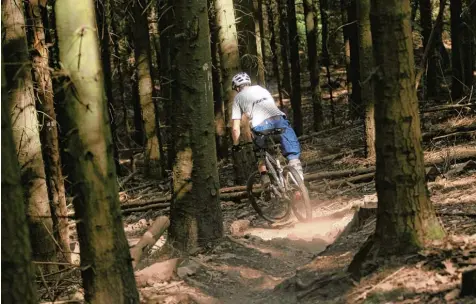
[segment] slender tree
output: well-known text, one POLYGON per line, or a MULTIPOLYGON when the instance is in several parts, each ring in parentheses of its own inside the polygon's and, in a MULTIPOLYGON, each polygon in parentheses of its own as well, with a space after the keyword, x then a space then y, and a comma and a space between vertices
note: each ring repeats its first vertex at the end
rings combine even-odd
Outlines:
POLYGON ((37 100, 37 107, 43 114, 43 127, 40 132, 40 137, 45 165, 46 179, 52 213, 52 217, 54 230, 54 234, 58 241, 63 257, 67 262, 71 262, 71 256, 69 246, 69 226, 67 216, 67 208, 65 191, 60 154, 56 116, 54 105, 53 86, 49 66, 49 52, 46 39, 44 21, 48 22, 46 16, 47 12, 46 3, 42 3, 37 1, 28 1, 26 9, 29 22, 29 40, 30 48, 36 51, 31 52, 33 63, 33 79, 35 82, 35 88, 37 100))
POLYGON ((215 134, 217 149, 217 155, 218 159, 222 159, 228 157, 228 142, 225 118, 225 106, 222 97, 222 86, 221 79, 218 40, 219 29, 216 22, 216 15, 214 5, 214 1, 210 0, 208 2, 209 10, 208 8, 209 15, 210 37, 212 68, 213 97, 214 101, 215 129, 215 134))
POLYGON ((277 9, 279 13, 278 16, 280 44, 281 52, 283 77, 282 82, 282 86, 286 92, 287 96, 291 96, 291 74, 289 64, 289 46, 288 23, 288 16, 287 5, 286 0, 277 0, 278 5, 277 9))
POLYGON ((270 46, 272 58, 273 70, 274 77, 276 78, 280 107, 282 111, 284 107, 283 103, 283 99, 281 85, 280 71, 279 64, 279 60, 278 56, 276 38, 275 23, 274 18, 275 14, 274 12, 276 4, 270 0, 267 0, 267 6, 268 26, 270 33, 270 46))
POLYGON ((319 3, 320 4, 319 8, 321 17, 322 29, 321 40, 322 38, 322 64, 325 66, 326 70, 327 85, 329 90, 330 100, 331 114, 331 118, 332 126, 335 126, 336 122, 335 121, 335 109, 333 99, 333 93, 331 83, 331 75, 329 67, 331 63, 331 59, 328 46, 329 22, 329 5, 328 0, 320 0, 319 3))
MULTIPOLYGON (((352 77, 351 79, 352 73, 350 64, 351 62, 351 55, 349 37, 349 27, 348 12, 349 0, 340 0, 341 20, 343 27, 342 32, 343 36, 344 48, 345 63, 346 73, 346 85, 349 96, 352 90, 352 77)), ((349 98, 349 108, 353 114, 352 108, 353 104, 350 101, 350 95, 349 98)), ((326 1, 328 0, 323 0, 326 1)))
POLYGON ((94 5, 93 1, 60 0, 55 2, 55 8, 60 54, 60 59, 63 64, 64 71, 69 77, 69 81, 64 84, 65 100, 61 113, 64 118, 63 126, 66 135, 65 142, 71 172, 69 178, 72 183, 73 202, 77 222, 76 226, 81 250, 80 255, 82 266, 81 270, 86 303, 139 303, 128 245, 124 232, 119 202, 115 168, 113 160, 111 133, 108 124, 107 102, 105 98, 104 84, 96 27, 94 5))
POLYGON ((239 50, 242 70, 249 74, 253 82, 257 82, 259 84, 264 84, 264 72, 262 64, 262 58, 259 57, 261 53, 261 43, 257 38, 259 31, 259 26, 256 20, 255 23, 255 11, 256 7, 254 4, 254 0, 238 0, 233 2, 235 9, 236 21, 236 26, 239 33, 239 50))
POLYGON ((301 107, 301 95, 300 72, 299 41, 299 36, 297 31, 297 27, 296 10, 295 0, 288 0, 287 4, 288 14, 289 34, 290 48, 291 72, 292 83, 291 100, 291 104, 293 115, 293 126, 297 136, 303 135, 303 121, 301 107))
POLYGON ((169 241, 171 245, 185 251, 202 246, 221 237, 223 233, 222 215, 219 200, 219 188, 215 142, 213 130, 213 113, 211 63, 209 37, 209 29, 206 0, 190 2, 186 0, 174 0, 173 7, 175 18, 171 57, 171 62, 180 63, 173 65, 173 74, 174 81, 173 92, 175 108, 173 131, 175 139, 175 146, 176 156, 173 171, 173 198, 171 208, 171 222, 169 230, 169 241))
POLYGON ((362 117, 362 106, 361 91, 360 80, 361 82, 360 72, 359 45, 359 33, 357 15, 357 0, 350 0, 348 4, 347 10, 348 14, 348 32, 350 51, 350 78, 352 82, 351 105, 350 113, 353 118, 358 118, 362 117))
MULTIPOLYGON (((21 180, 24 187, 26 198, 26 210, 34 261, 56 261, 56 247, 53 236, 53 228, 44 165, 41 148, 37 114, 35 105, 31 67, 27 46, 23 3, 13 0, 2 0, 2 21, 4 36, 2 43, 2 50, 5 55, 5 72, 9 103, 9 111, 12 115, 13 137, 21 170, 21 180)), ((50 265, 44 267, 46 271, 54 271, 57 267, 50 265)))
POLYGON ((463 73, 464 67, 462 66, 463 62, 462 58, 463 48, 462 41, 463 43, 462 30, 462 21, 461 17, 462 9, 462 4, 461 0, 450 0, 451 24, 451 54, 452 76, 451 95, 453 99, 457 99, 463 96, 464 92, 464 84, 463 73))
POLYGON ((220 58, 220 63, 222 86, 222 99, 225 104, 225 120, 228 128, 231 126, 231 112, 235 93, 232 89, 232 77, 240 71, 240 59, 237 34, 235 23, 235 17, 232 0, 215 0, 214 5, 216 22, 218 29, 218 42, 220 58))
POLYGON ((108 103, 108 112, 110 120, 110 125, 114 149, 113 153, 114 157, 114 161, 116 168, 116 172, 120 175, 122 170, 119 161, 119 151, 117 140, 117 128, 115 116, 115 105, 113 91, 113 81, 111 62, 111 48, 112 46, 110 36, 110 30, 112 21, 111 16, 110 0, 98 1, 98 5, 96 10, 96 14, 98 29, 98 35, 100 42, 101 61, 103 66, 105 87, 105 90, 108 103))
POLYGON ((316 131, 322 127, 323 120, 323 116, 320 92, 319 77, 319 69, 317 47, 317 14, 313 0, 303 0, 304 10, 307 42, 308 58, 308 68, 310 75, 310 80, 312 96, 313 112, 313 129, 316 131))
POLYGON ((152 75, 152 65, 149 30, 147 15, 145 11, 150 0, 134 0, 132 6, 134 22, 133 28, 135 63, 139 97, 141 108, 143 124, 146 139, 144 156, 146 169, 148 175, 160 178, 162 174, 160 166, 159 139, 157 135, 156 112, 156 106, 153 99, 154 87, 152 75))
POLYGON ((415 85, 414 60, 412 42, 410 0, 395 0, 387 1, 371 0, 371 25, 375 64, 379 71, 374 75, 375 85, 376 152, 376 185, 378 200, 377 221, 375 234, 369 238, 367 242, 355 256, 349 268, 351 272, 358 273, 366 256, 383 256, 417 251, 424 246, 426 241, 441 238, 444 232, 437 218, 426 187, 423 153, 421 145, 421 134, 415 85))
MULTIPOLYGON (((1 228, 2 232, 1 237, 1 265, 2 269, 1 282, 1 294, 2 302, 7 303, 21 303, 30 304, 37 303, 34 280, 34 273, 31 261, 31 248, 29 240, 29 234, 25 208, 25 202, 20 177, 20 170, 16 155, 15 145, 13 139, 13 131, 9 114, 10 110, 8 103, 6 79, 4 72, 3 59, 2 55, 1 69, 2 73, 1 78, 2 84, 1 95, 2 93, 1 112, 1 140, 2 148, 1 159, 2 163, 1 170, 1 211, 2 215, 1 222, 1 228)), ((2 4, 2 9, 6 8, 2 4)))
MULTIPOLYGON (((166 126, 170 128, 172 124, 173 107, 171 91, 172 86, 171 65, 170 57, 171 25, 174 17, 172 8, 168 0, 158 0, 159 12, 159 34, 160 50, 161 54, 160 59, 160 96, 162 100, 164 113, 166 113, 164 122, 166 126)), ((166 140, 167 162, 167 167, 170 171, 173 167, 173 164, 175 157, 173 138, 172 136, 168 136, 166 140)))
POLYGON ((373 59, 372 36, 370 18, 370 0, 359 0, 356 7, 357 11, 359 39, 359 44, 360 76, 361 80, 359 84, 361 91, 362 104, 365 106, 365 127, 366 149, 366 155, 369 159, 375 157, 375 130, 374 107, 374 98, 372 78, 372 72, 374 68, 373 59))
MULTIPOLYGON (((265 69, 266 71, 266 43, 265 22, 267 12, 266 7, 266 3, 261 0, 256 0, 255 2, 256 8, 255 12, 256 18, 258 23, 261 48, 262 69, 264 74, 266 74, 265 69)), ((265 77, 266 75, 262 76, 265 77)))
MULTIPOLYGON (((430 53, 428 57, 426 76, 426 88, 427 96, 434 97, 437 93, 437 84, 438 68, 436 59, 437 54, 435 48, 431 48, 430 53)), ((433 9, 431 0, 420 0, 420 21, 422 29, 423 41, 424 48, 425 46, 430 43, 430 37, 432 29, 432 13, 433 9)))
POLYGON ((461 25, 462 47, 462 64, 463 72, 462 70, 463 81, 465 88, 465 90, 468 94, 471 90, 471 87, 475 85, 473 74, 473 65, 476 60, 473 55, 474 39, 475 34, 472 30, 471 6, 476 6, 476 2, 466 0, 461 17, 462 21, 461 25))

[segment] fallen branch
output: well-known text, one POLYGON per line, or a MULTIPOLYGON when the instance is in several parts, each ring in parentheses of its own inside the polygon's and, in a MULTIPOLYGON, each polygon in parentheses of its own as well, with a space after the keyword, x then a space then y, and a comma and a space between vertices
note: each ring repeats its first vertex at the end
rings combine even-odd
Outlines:
POLYGON ((170 224, 169 218, 165 216, 158 216, 155 220, 151 226, 144 234, 137 244, 134 245, 130 250, 131 257, 133 261, 132 262, 133 268, 135 268, 137 264, 141 259, 143 252, 155 244, 160 237, 168 228, 170 224))
POLYGON ((306 174, 304 177, 305 181, 311 181, 320 179, 335 178, 344 177, 354 175, 358 175, 372 172, 376 171, 374 166, 366 168, 359 168, 346 170, 334 171, 327 171, 310 174, 306 174))
POLYGON ((123 207, 121 206, 123 216, 129 214, 133 212, 137 212, 149 210, 154 209, 161 209, 165 208, 170 207, 170 203, 159 203, 155 204, 151 203, 150 204, 142 206, 143 207, 132 207, 134 208, 123 207))
POLYGON ((357 148, 359 149, 354 149, 350 151, 345 151, 338 153, 330 155, 323 157, 317 158, 313 160, 308 161, 303 163, 304 166, 310 166, 319 163, 324 162, 331 161, 335 159, 339 158, 346 155, 350 155, 364 150, 364 148, 357 148))
POLYGON ((428 132, 423 133, 422 136, 423 141, 426 141, 431 140, 436 137, 453 133, 460 132, 475 131, 476 129, 476 124, 472 123, 474 124, 454 127, 442 129, 433 130, 428 132))
POLYGON ((119 188, 121 188, 136 175, 139 171, 137 170, 135 171, 130 174, 125 178, 124 179, 119 185, 119 188))
POLYGON ((457 136, 461 136, 465 135, 476 134, 476 130, 472 131, 456 132, 440 136, 435 137, 431 140, 440 140, 448 137, 457 136))
POLYGON ((476 103, 468 103, 468 104, 442 105, 420 110, 420 113, 426 113, 442 111, 448 110, 452 110, 464 108, 472 108, 476 107, 476 103))
POLYGON ((354 176, 343 179, 338 180, 329 182, 322 182, 316 185, 310 185, 308 188, 311 190, 315 190, 322 191, 327 189, 328 188, 332 187, 339 186, 345 183, 349 183, 364 182, 374 178, 375 174, 375 172, 371 172, 367 173, 354 176))

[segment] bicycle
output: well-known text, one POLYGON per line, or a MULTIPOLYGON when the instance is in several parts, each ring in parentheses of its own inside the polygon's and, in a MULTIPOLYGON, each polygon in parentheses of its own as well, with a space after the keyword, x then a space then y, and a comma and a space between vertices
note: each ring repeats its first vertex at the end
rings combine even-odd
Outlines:
POLYGON ((248 198, 256 212, 264 219, 271 223, 282 221, 288 219, 291 214, 291 210, 299 221, 305 222, 311 220, 312 216, 312 210, 308 191, 303 180, 295 168, 288 165, 282 166, 279 160, 272 154, 277 154, 275 140, 279 138, 285 129, 279 128, 261 131, 253 131, 253 142, 258 159, 263 160, 270 180, 269 186, 264 188, 261 184, 261 173, 257 170, 248 178, 247 187, 248 198), (263 139, 264 145, 260 146, 257 142, 258 137, 263 139), (264 208, 272 208, 269 211, 264 208), (259 206, 261 202, 264 206, 259 206))

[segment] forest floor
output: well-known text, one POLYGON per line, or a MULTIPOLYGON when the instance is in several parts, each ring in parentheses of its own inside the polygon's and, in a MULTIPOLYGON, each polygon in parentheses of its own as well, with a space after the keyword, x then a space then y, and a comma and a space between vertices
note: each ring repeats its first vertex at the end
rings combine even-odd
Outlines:
MULTIPOLYGON (((434 163, 427 168, 428 186, 433 204, 448 236, 444 240, 432 243, 428 248, 412 256, 402 256, 379 263, 377 270, 359 280, 351 277, 346 270, 354 255, 374 230, 376 221, 375 208, 377 200, 373 177, 334 179, 316 179, 308 182, 313 208, 313 220, 309 223, 294 221, 271 225, 258 216, 246 199, 225 200, 221 202, 226 236, 216 244, 179 259, 170 259, 160 253, 167 238, 165 233, 136 266, 136 276, 142 303, 385 303, 476 303, 476 298, 459 298, 463 271, 476 268, 476 135, 476 114, 474 107, 445 111, 436 111, 422 114, 422 124, 426 162, 434 163)), ((328 129, 302 141, 302 160, 305 164, 305 173, 328 172, 373 167, 374 161, 363 158, 363 127, 361 123, 345 124, 345 117, 336 123, 341 127, 328 129), (330 155, 336 155, 333 159, 325 158, 330 155)), ((131 247, 137 243, 158 216, 170 214, 166 203, 155 205, 142 211, 129 212, 124 217, 125 230, 131 247)), ((138 173, 128 180, 120 194, 124 204, 146 198, 171 195, 168 182, 151 184, 138 173)), ((222 187, 234 186, 232 164, 223 160, 220 164, 220 182, 222 187)), ((336 106, 336 113, 345 112, 346 105, 342 102, 336 106)), ((311 106, 305 101, 304 109, 311 106)), ((306 117, 306 121, 312 121, 312 117, 306 117)), ((425 108, 434 106, 426 103, 425 108)))

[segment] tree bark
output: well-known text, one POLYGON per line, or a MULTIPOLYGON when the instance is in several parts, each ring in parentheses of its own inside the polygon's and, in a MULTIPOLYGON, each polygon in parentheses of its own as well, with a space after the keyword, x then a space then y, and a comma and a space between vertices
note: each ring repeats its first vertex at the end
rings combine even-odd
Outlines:
POLYGON ((278 53, 277 50, 276 36, 274 16, 275 16, 274 11, 276 5, 275 3, 273 7, 273 3, 271 0, 267 0, 267 10, 268 24, 268 28, 270 32, 270 46, 272 59, 273 71, 274 77, 276 78, 280 109, 283 110, 284 107, 283 102, 282 89, 280 73, 278 53))
POLYGON ((148 4, 149 0, 135 0, 132 5, 134 21, 133 28, 135 62, 139 97, 141 107, 143 126, 145 133, 145 141, 146 139, 144 154, 146 174, 153 177, 158 178, 162 178, 162 170, 160 166, 159 139, 157 135, 156 112, 156 106, 153 100, 153 95, 154 85, 151 71, 152 67, 149 30, 147 16, 144 12, 148 4))
POLYGON ((462 4, 461 0, 450 0, 451 24, 451 53, 452 75, 451 96, 453 100, 457 99, 462 97, 464 93, 464 89, 463 84, 464 84, 463 73, 464 67, 462 66, 463 62, 462 57, 463 52, 463 48, 462 25, 461 12, 462 14, 462 4))
MULTIPOLYGON (((13 138, 21 171, 21 181, 24 186, 26 198, 26 211, 30 234, 30 238, 34 261, 56 261, 56 248, 53 236, 53 228, 44 165, 41 148, 39 129, 35 105, 33 85, 31 70, 31 63, 29 59, 25 29, 23 3, 12 0, 3 0, 2 5, 2 20, 4 35, 2 45, 5 56, 5 72, 9 103, 9 112, 12 116, 13 138)), ((55 271, 57 267, 51 264, 44 267, 46 272, 55 271)))
POLYGON ((349 37, 348 12, 349 0, 340 0, 341 20, 342 26, 342 30, 344 46, 345 65, 346 73, 346 83, 347 93, 349 105, 349 109, 352 114, 353 111, 352 107, 354 105, 351 103, 350 96, 352 89, 352 73, 350 64, 351 60, 350 46, 349 37))
POLYGON ((380 68, 375 76, 376 157, 376 187, 378 199, 377 221, 375 233, 356 255, 349 267, 349 271, 360 275, 362 263, 366 257, 375 253, 382 256, 415 252, 424 246, 427 240, 438 239, 444 236, 444 232, 438 221, 426 187, 424 161, 421 140, 420 122, 414 81, 415 77, 412 42, 410 0, 395 0, 383 2, 376 0, 371 1, 371 25, 375 64, 380 68))
POLYGON ((33 76, 35 83, 35 89, 38 100, 37 105, 38 109, 43 113, 43 127, 40 132, 40 139, 42 146, 42 153, 45 164, 45 169, 46 179, 52 215, 54 234, 58 241, 63 257, 67 262, 71 262, 71 257, 69 245, 69 229, 68 225, 66 199, 60 154, 56 116, 54 105, 53 86, 50 72, 49 71, 49 50, 48 50, 43 21, 46 17, 46 2, 44 6, 39 1, 31 1, 26 3, 27 16, 29 20, 29 42, 33 50, 32 54, 33 64, 33 76))
POLYGON ((266 7, 266 3, 263 2, 263 0, 255 0, 258 2, 255 2, 257 6, 256 11, 256 15, 259 29, 259 33, 261 52, 262 66, 263 74, 263 78, 265 81, 266 67, 266 41, 265 24, 265 20, 267 12, 266 7))
POLYGON ((235 9, 237 21, 236 26, 239 33, 238 37, 239 41, 239 49, 241 65, 243 71, 249 74, 253 83, 263 84, 264 78, 264 72, 262 76, 259 70, 262 63, 257 49, 262 47, 257 42, 256 32, 255 13, 254 0, 239 0, 233 2, 235 9))
POLYGON ((216 22, 218 29, 218 40, 220 59, 220 64, 222 84, 222 99, 225 104, 225 118, 227 134, 231 134, 231 119, 232 109, 235 93, 232 89, 232 77, 240 71, 240 56, 238 46, 238 40, 235 22, 235 17, 232 0, 214 0, 214 5, 216 22))
POLYGON ((289 52, 288 29, 288 14, 287 9, 286 0, 277 0, 278 5, 279 19, 278 21, 279 25, 279 30, 281 49, 282 64, 283 74, 282 85, 288 96, 291 96, 291 77, 289 65, 289 52))
POLYGON ((359 43, 359 32, 357 16, 357 2, 360 2, 360 0, 350 0, 348 6, 347 13, 348 11, 348 31, 350 51, 350 69, 352 85, 351 104, 351 117, 358 118, 362 117, 362 107, 361 88, 360 83, 361 79, 360 74, 361 69, 360 66, 360 56, 359 52, 360 48, 359 43))
MULTIPOLYGON (((438 70, 436 58, 437 54, 436 49, 433 48, 429 49, 428 62, 422 64, 423 68, 427 67, 426 74, 426 96, 423 97, 425 99, 436 96, 437 92, 437 80, 438 70)), ((420 21, 422 29, 423 40, 423 44, 424 48, 431 42, 430 37, 432 30, 432 13, 433 9, 431 0, 420 0, 420 21)))
POLYGON ((359 84, 361 92, 362 103, 365 107, 365 129, 366 151, 366 158, 375 158, 375 130, 374 107, 374 97, 372 77, 372 73, 374 68, 373 57, 372 36, 370 20, 370 0, 359 0, 356 4, 358 22, 359 52, 359 57, 360 79, 359 84))
POLYGON ((303 3, 304 9, 308 56, 308 68, 310 75, 310 80, 312 96, 313 114, 313 130, 317 131, 322 128, 323 118, 322 106, 320 93, 319 76, 320 71, 318 62, 317 41, 317 29, 318 25, 317 18, 317 14, 313 0, 304 0, 303 3))
POLYGON ((98 7, 96 9, 96 16, 98 33, 98 37, 100 41, 100 45, 101 59, 104 75, 105 91, 108 103, 108 113, 114 149, 113 153, 114 157, 114 161, 116 168, 117 175, 122 175, 122 171, 119 162, 117 128, 115 114, 115 105, 113 92, 112 71, 111 65, 110 38, 111 10, 109 0, 104 0, 98 3, 98 7))
POLYGON ((288 16, 289 37, 290 45, 291 74, 292 81, 291 82, 291 104, 293 116, 293 127, 295 132, 297 136, 303 135, 303 121, 301 107, 301 99, 300 68, 299 45, 299 36, 297 30, 296 7, 295 0, 288 0, 287 4, 288 16))
MULTIPOLYGON (((169 0, 159 0, 159 31, 160 49, 161 53, 160 60, 160 71, 161 75, 160 82, 160 94, 163 101, 166 116, 165 125, 170 128, 172 124, 172 119, 173 109, 171 90, 172 86, 171 84, 172 78, 171 73, 170 50, 170 42, 171 38, 170 34, 171 30, 170 24, 172 24, 173 18, 171 5, 169 0)), ((172 136, 168 136, 166 140, 167 152, 167 166, 169 170, 172 170, 175 156, 173 140, 172 136)))
POLYGON ((462 53, 461 57, 462 61, 462 66, 463 70, 462 73, 465 93, 472 92, 472 88, 476 83, 473 76, 473 65, 476 60, 473 55, 473 50, 474 44, 473 40, 476 33, 472 32, 471 15, 469 5, 474 6, 476 5, 475 1, 471 1, 465 0, 466 4, 463 11, 461 21, 462 53))
POLYGON ((322 58, 321 63, 326 67, 326 71, 327 83, 329 91, 330 98, 331 116, 332 126, 335 126, 335 112, 333 100, 333 96, 332 87, 330 83, 330 71, 329 66, 331 62, 330 54, 328 49, 329 19, 328 11, 329 9, 329 5, 328 0, 320 0, 320 10, 322 29, 322 58))
POLYGON ((225 159, 228 155, 228 139, 226 131, 225 112, 224 114, 225 109, 222 97, 222 87, 218 46, 218 40, 219 42, 218 33, 219 29, 216 23, 216 15, 214 7, 214 1, 210 0, 208 2, 209 10, 208 8, 209 15, 210 37, 212 68, 213 97, 214 103, 215 127, 215 134, 217 149, 217 155, 218 159, 225 159))
POLYGON ((170 215, 169 241, 171 245, 180 250, 187 251, 204 245, 223 236, 222 215, 219 202, 219 186, 215 143, 213 131, 213 115, 211 65, 209 35, 209 29, 206 0, 191 2, 184 0, 176 0, 173 4, 175 16, 173 47, 171 54, 171 60, 174 64, 173 68, 175 107, 173 134, 174 132, 176 157, 173 172, 173 198, 170 215))
MULTIPOLYGON (((2 97, 1 108, 1 141, 2 147, 1 160, 2 164, 1 171, 1 211, 2 215, 1 224, 1 229, 2 233, 1 240, 1 261, 2 272, 1 279, 1 298, 4 303, 19 303, 32 304, 37 303, 33 268, 31 262, 31 247, 29 239, 28 223, 26 217, 25 202, 20 177, 20 170, 16 155, 11 119, 9 115, 10 110, 7 93, 8 89, 4 72, 3 57, 2 53, 1 72, 2 87, 1 90, 2 97)), ((2 10, 4 14, 7 6, 2 5, 2 10)))
POLYGON ((80 253, 85 301, 89 303, 139 303, 139 298, 135 283, 127 240, 124 232, 119 202, 115 168, 113 161, 111 133, 108 124, 107 103, 105 96, 98 41, 96 31, 95 14, 93 1, 60 0, 55 3, 60 55, 64 70, 69 76, 69 85, 64 85, 65 93, 65 102, 62 114, 65 118, 63 126, 67 135, 65 139, 70 163, 72 169, 69 178, 72 183, 73 202, 77 222, 76 226, 81 250, 80 253))

